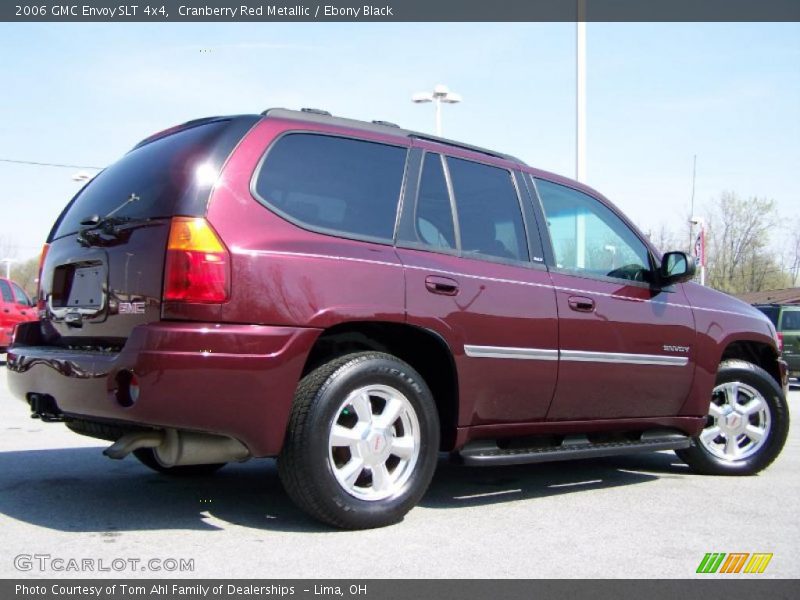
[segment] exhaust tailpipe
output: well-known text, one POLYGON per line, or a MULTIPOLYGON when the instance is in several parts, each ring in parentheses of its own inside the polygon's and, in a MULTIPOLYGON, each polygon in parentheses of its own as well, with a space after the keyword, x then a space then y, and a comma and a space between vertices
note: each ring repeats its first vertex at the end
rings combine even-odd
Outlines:
POLYGON ((126 434, 104 451, 105 456, 115 459, 122 459, 133 451, 140 448, 153 448, 156 459, 165 467, 211 464, 243 461, 251 457, 248 449, 239 441, 230 437, 169 429, 163 431, 141 432, 126 434))
POLYGON ((142 448, 154 448, 160 445, 164 440, 164 434, 160 431, 154 431, 152 432, 140 432, 125 434, 112 445, 104 450, 103 454, 113 459, 122 459, 135 450, 142 448))

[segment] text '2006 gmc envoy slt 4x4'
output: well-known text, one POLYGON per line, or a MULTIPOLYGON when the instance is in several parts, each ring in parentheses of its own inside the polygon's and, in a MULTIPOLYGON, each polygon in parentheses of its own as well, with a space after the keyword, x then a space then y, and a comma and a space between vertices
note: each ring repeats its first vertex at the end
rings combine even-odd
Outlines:
POLYGON ((279 476, 292 500, 315 518, 341 528, 368 528, 397 522, 420 500, 431 480, 440 450, 469 465, 519 464, 672 449, 698 473, 749 475, 767 467, 780 453, 788 432, 787 371, 778 351, 776 330, 764 315, 740 301, 690 282, 695 264, 684 252, 659 253, 607 199, 584 185, 528 166, 510 156, 401 129, 391 124, 335 118, 322 111, 271 109, 263 114, 195 120, 149 137, 86 185, 64 210, 51 231, 41 264, 38 322, 19 324, 8 354, 8 382, 14 394, 28 402, 35 417, 64 423, 75 432, 113 442, 104 452, 117 460, 130 454, 162 473, 209 473, 229 462, 277 456, 279 476))

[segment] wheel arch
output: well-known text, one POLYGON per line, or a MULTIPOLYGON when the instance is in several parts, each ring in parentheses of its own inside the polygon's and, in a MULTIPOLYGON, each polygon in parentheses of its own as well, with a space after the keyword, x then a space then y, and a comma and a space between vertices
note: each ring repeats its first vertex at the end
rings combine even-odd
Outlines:
POLYGON ((451 450, 455 445, 459 403, 458 392, 458 377, 453 354, 446 340, 439 333, 418 326, 395 322, 361 321, 341 323, 326 329, 319 335, 308 356, 302 372, 302 377, 326 362, 348 353, 370 350, 391 354, 406 362, 419 372, 430 388, 437 408, 441 432, 441 450, 451 450))
POLYGON ((782 381, 780 368, 778 362, 779 356, 771 345, 760 341, 745 339, 738 339, 729 342, 725 347, 720 358, 720 363, 727 360, 734 359, 742 360, 757 365, 766 371, 775 380, 780 388, 782 385, 782 381))

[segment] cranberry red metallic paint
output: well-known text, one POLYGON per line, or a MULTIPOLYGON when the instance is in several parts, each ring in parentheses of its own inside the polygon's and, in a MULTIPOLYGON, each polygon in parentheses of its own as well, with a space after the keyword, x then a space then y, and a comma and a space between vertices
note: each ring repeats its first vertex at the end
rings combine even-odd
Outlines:
MULTIPOLYGON (((717 380, 746 379, 764 402, 753 406, 753 435, 773 436, 753 460, 712 463, 685 451, 690 464, 736 472, 760 470, 778 455, 789 417, 779 388, 787 381, 772 329, 761 313, 732 298, 691 283, 662 282, 659 255, 640 232, 601 195, 576 182, 529 167, 511 157, 395 128, 291 111, 269 111, 265 115, 199 120, 144 141, 107 174, 101 174, 68 206, 54 228, 41 272, 42 321, 22 325, 8 354, 9 386, 38 415, 66 420, 79 430, 115 441, 111 457, 149 450, 145 464, 165 470, 199 466, 197 456, 215 456, 214 463, 237 460, 241 449, 252 457, 280 456, 281 477, 293 498, 316 517, 340 527, 372 526, 395 521, 417 501, 433 472, 436 449, 455 451, 476 464, 541 461, 651 449, 675 449, 722 443, 713 429, 718 410, 747 410, 733 402, 710 404, 717 380), (322 189, 314 179, 291 187, 291 173, 270 173, 275 190, 263 198, 256 190, 274 148, 297 133, 311 144, 321 136, 400 148, 407 156, 397 196, 393 238, 346 232, 347 225, 368 209, 383 182, 367 180, 371 166, 332 169, 322 163, 310 177, 339 177, 322 189), (608 273, 561 264, 554 246, 552 203, 546 212, 538 187, 543 181, 577 192, 649 258, 636 272, 615 263, 619 248, 611 245, 614 267, 608 273), (484 223, 462 210, 467 197, 480 197, 480 186, 453 180, 457 158, 486 167, 516 196, 520 212, 506 221, 487 212, 492 240, 480 247, 484 223), (421 171, 426 152, 441 158, 444 192, 423 191, 421 171), (129 217, 110 219, 122 198, 92 195, 117 188, 143 196, 129 217), (167 187, 181 181, 173 196, 151 197, 150 178, 167 187), (237 446, 219 444, 219 454, 191 445, 223 436, 237 446), (208 234, 198 244, 179 234, 193 223, 208 234), (108 213, 74 226, 99 206, 108 213), (470 251, 462 247, 461 234, 474 236, 470 251), (760 415, 773 414, 772 430, 760 415), (297 473, 317 473, 309 482, 297 473), (527 256, 508 250, 522 245, 527 256), (423 220, 429 237, 418 233, 423 220)), ((588 235, 576 216, 575 236, 588 235)))

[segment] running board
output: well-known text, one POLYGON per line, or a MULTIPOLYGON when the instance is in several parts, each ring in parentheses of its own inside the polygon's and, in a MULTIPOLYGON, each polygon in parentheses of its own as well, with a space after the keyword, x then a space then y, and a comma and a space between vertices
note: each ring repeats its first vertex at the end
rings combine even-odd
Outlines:
POLYGON ((672 431, 652 431, 643 433, 640 440, 591 443, 585 435, 566 436, 560 445, 546 447, 505 449, 498 447, 495 440, 481 440, 468 444, 458 454, 463 464, 473 466, 511 465, 624 455, 636 453, 687 448, 691 445, 691 438, 684 434, 672 431))

